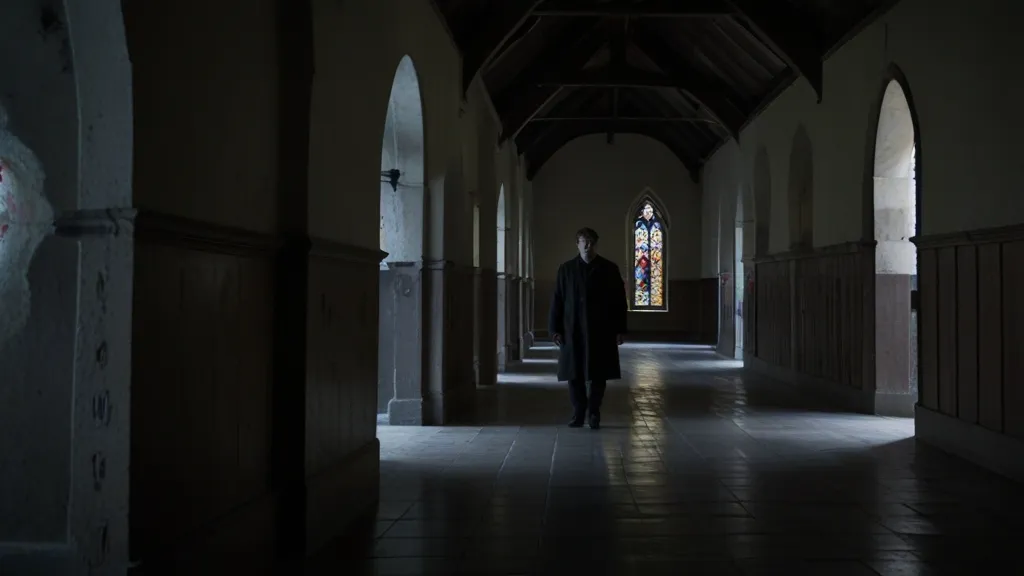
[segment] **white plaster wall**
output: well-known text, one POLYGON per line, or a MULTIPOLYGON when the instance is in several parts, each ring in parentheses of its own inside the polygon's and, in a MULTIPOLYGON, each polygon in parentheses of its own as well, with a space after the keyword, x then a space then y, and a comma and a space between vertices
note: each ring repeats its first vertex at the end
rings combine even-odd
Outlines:
MULTIPOLYGON (((472 190, 480 205, 481 230, 494 230, 497 194, 501 174, 514 169, 512 157, 498 157, 496 119, 479 82, 475 80, 463 102, 460 56, 429 0, 354 0, 340 3, 327 0, 314 0, 314 20, 316 63, 311 119, 309 224, 311 235, 360 246, 377 247, 379 159, 392 77, 402 57, 408 55, 415 66, 421 92, 424 120, 426 204, 425 259, 471 260, 466 248, 445 246, 447 240, 472 238, 472 216, 463 195, 472 190), (445 185, 447 172, 462 167, 462 183, 458 186, 445 185)), ((491 234, 481 233, 481 267, 494 268, 496 246, 491 234)))
POLYGON ((380 186, 380 226, 381 233, 380 248, 388 253, 386 260, 390 262, 414 262, 422 260, 424 236, 424 152, 423 118, 419 84, 414 64, 409 57, 402 57, 396 70, 390 94, 383 133, 380 168, 382 173, 395 169, 400 171, 397 189, 382 175, 380 186))
MULTIPOLYGON (((904 0, 825 61, 824 100, 818 105, 808 83, 799 79, 742 132, 740 142, 725 145, 706 163, 704 181, 705 212, 711 212, 713 204, 726 213, 719 222, 735 221, 732 201, 737 189, 752 183, 755 155, 763 145, 771 162, 771 213, 769 254, 788 249, 788 203, 790 147, 799 124, 806 128, 813 147, 814 245, 821 246, 873 237, 874 220, 865 197, 873 198, 873 146, 876 136, 873 128, 886 85, 886 73, 895 64, 906 75, 919 123, 918 174, 922 181, 921 234, 933 234, 1006 225, 1024 221, 1024 205, 1016 191, 1024 176, 1024 165, 1013 157, 1024 120, 1015 110, 1024 93, 1024 79, 1009 73, 1024 45, 1015 24, 1024 16, 1024 5, 1000 0, 982 0, 965 10, 958 6, 924 0, 904 0)), ((723 231, 705 229, 703 263, 705 274, 723 269, 710 246, 721 233, 720 251, 731 253, 731 242, 723 231)))
MULTIPOLYGON (((126 29, 132 58, 135 114, 134 201, 139 208, 263 232, 273 232, 277 227, 279 78, 277 4, 274 0, 255 0, 249 3, 185 1, 169 3, 133 2, 124 4, 126 29), (167 89, 168 78, 173 78, 175 89, 167 89), (239 63, 230 67, 221 65, 226 61, 239 63)), ((380 158, 375 156, 371 169, 375 172, 380 158)), ((387 91, 379 102, 386 107, 387 91)), ((379 157, 380 139, 375 146, 379 157)), ((387 73, 393 77, 395 65, 387 73)))
MULTIPOLYGON (((772 186, 770 253, 786 250, 788 237, 787 198, 790 144, 799 123, 806 127, 814 149, 814 245, 821 246, 859 239, 872 227, 871 217, 864 213, 864 195, 873 191, 870 168, 873 118, 884 91, 884 76, 890 64, 898 65, 907 77, 919 121, 922 141, 917 164, 923 183, 921 234, 930 234, 1005 225, 1024 221, 1024 204, 1014 192, 1024 176, 1024 164, 1015 161, 1016 137, 1024 126, 1024 119, 1013 111, 1024 94, 1024 80, 1009 73, 1024 45, 1015 24, 1024 13, 1024 5, 998 0, 982 0, 966 10, 952 4, 915 0, 904 0, 825 61, 824 101, 818 105, 808 84, 801 78, 741 133, 741 144, 723 147, 709 161, 704 173, 718 172, 714 179, 705 176, 705 200, 710 204, 732 193, 739 184, 751 182, 754 156, 761 145, 768 149, 772 186)), ((714 260, 705 252, 707 272, 714 260)))
MULTIPOLYGON (((31 302, 27 318, 19 333, 0 345, 0 557, 5 542, 63 543, 67 541, 72 429, 71 420, 77 289, 78 246, 74 241, 51 237, 43 241, 30 261, 12 263, 26 268, 0 270, 0 283, 21 283, 13 277, 28 273, 31 302)), ((33 0, 11 0, 4 3, 0 29, 0 107, 8 113, 8 129, 34 152, 45 174, 43 193, 56 210, 74 210, 78 199, 78 121, 75 80, 67 18, 61 2, 40 2, 33 0)), ((24 306, 19 300, 0 304, 0 313, 5 305, 24 306)), ((14 316, 5 315, 0 322, 13 322, 14 316)), ((10 248, 14 235, 5 240, 10 248)), ((9 183, 14 173, 4 175, 9 183)))
POLYGON ((552 280, 559 265, 576 254, 574 232, 585 225, 594 228, 600 236, 598 252, 618 264, 624 275, 632 268, 632 211, 639 195, 648 187, 665 203, 663 208, 670 220, 666 279, 693 279, 701 276, 701 206, 699 188, 691 179, 687 170, 663 144, 644 136, 620 134, 613 145, 607 145, 604 135, 591 135, 573 140, 552 156, 537 173, 532 183, 533 209, 534 274, 539 279, 552 280))
POLYGON ((47 237, 32 262, 29 277, 33 291, 31 315, 21 338, 0 352, 0 523, 0 573, 80 574, 123 574, 127 566, 127 529, 132 241, 130 219, 133 138, 131 66, 128 57, 119 0, 76 0, 36 2, 18 0, 6 3, 0 25, 0 103, 11 112, 13 130, 32 148, 46 172, 44 191, 73 237, 47 237))

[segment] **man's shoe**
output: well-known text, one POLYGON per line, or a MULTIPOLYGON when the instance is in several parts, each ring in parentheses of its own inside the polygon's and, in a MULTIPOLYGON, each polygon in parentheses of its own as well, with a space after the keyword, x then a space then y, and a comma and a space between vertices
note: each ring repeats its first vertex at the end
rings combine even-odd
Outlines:
POLYGON ((584 417, 580 416, 581 417, 573 417, 570 421, 568 425, 571 428, 579 428, 583 426, 584 422, 584 417))
POLYGON ((595 430, 600 428, 600 414, 591 414, 589 418, 589 424, 590 428, 595 430))

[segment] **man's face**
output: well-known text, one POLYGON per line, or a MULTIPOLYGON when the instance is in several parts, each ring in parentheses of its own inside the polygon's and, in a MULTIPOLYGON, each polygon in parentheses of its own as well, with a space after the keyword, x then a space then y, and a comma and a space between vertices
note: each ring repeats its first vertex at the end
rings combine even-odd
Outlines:
POLYGON ((584 260, 588 260, 594 253, 594 243, 588 239, 582 236, 580 236, 577 241, 577 245, 580 255, 584 260))

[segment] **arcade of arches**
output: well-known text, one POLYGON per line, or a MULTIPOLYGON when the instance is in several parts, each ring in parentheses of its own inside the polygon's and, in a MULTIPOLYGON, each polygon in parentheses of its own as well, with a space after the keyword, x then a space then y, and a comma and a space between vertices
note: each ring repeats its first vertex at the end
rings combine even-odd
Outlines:
MULTIPOLYGON (((501 518, 536 501, 513 484, 539 485, 545 527, 522 527, 540 561, 561 556, 547 547, 567 477, 609 490, 591 500, 604 516, 580 520, 594 530, 618 518, 666 518, 734 511, 752 524, 688 524, 705 538, 770 533, 755 474, 779 474, 799 448, 824 467, 834 464, 877 483, 842 502, 893 506, 914 514, 965 497, 969 477, 1008 489, 987 494, 989 508, 1024 511, 1024 361, 1014 351, 1024 347, 1024 164, 1014 157, 1024 85, 1005 76, 1024 12, 1019 3, 979 0, 968 10, 926 0, 900 0, 870 14, 820 59, 763 24, 751 6, 795 4, 733 0, 686 20, 652 0, 630 5, 513 1, 477 28, 449 0, 225 1, 10 0, 0 29, 0 574, 94 574, 284 574, 305 563, 348 575, 343 563, 394 557, 466 561, 490 550, 450 537, 430 507, 487 492, 488 529, 515 530, 501 518), (574 233, 585 225, 599 231, 599 251, 622 269, 631 307, 622 381, 609 387, 603 430, 567 430, 568 394, 555 383, 546 315, 557 265, 574 256, 574 233), (735 73, 727 87, 778 82, 722 102, 709 90, 647 76, 656 68, 673 75, 672 53, 694 53, 735 73), (678 27, 717 17, 718 32, 743 38, 727 49, 694 32, 691 48, 669 47, 649 22, 660 18, 678 27), (655 485, 683 492, 684 478, 709 483, 688 513, 650 496, 655 485), (567 38, 557 69, 516 60, 556 32, 567 38), (376 513, 377 546, 337 548, 376 513), (408 523, 412 548, 387 547, 395 520, 408 523), (744 65, 727 68, 729 50, 761 42, 744 65), (796 430, 813 419, 815 439, 796 430)), ((858 548, 837 559, 885 574, 887 564, 934 562, 930 549, 958 549, 942 527, 892 523, 887 507, 875 532, 851 519, 849 527, 901 543, 867 559, 858 548)), ((740 570, 764 549, 706 546, 740 570)), ((452 564, 407 563, 377 573, 456 573, 452 564)), ((813 465, 784 472, 807 488, 813 465)), ((601 552, 611 564, 630 557, 625 545, 601 552)), ((606 533, 641 547, 622 526, 606 533)))

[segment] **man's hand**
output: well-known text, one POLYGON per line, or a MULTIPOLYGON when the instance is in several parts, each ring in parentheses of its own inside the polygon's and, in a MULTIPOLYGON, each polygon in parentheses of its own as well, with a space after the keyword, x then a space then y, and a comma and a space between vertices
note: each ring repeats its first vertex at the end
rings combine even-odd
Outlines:
POLYGON ((563 342, 562 335, 557 333, 552 334, 552 339, 554 343, 557 347, 561 347, 563 342))
POLYGON ((620 335, 617 335, 617 345, 621 346, 624 342, 626 337, 622 334, 618 334, 620 335))

